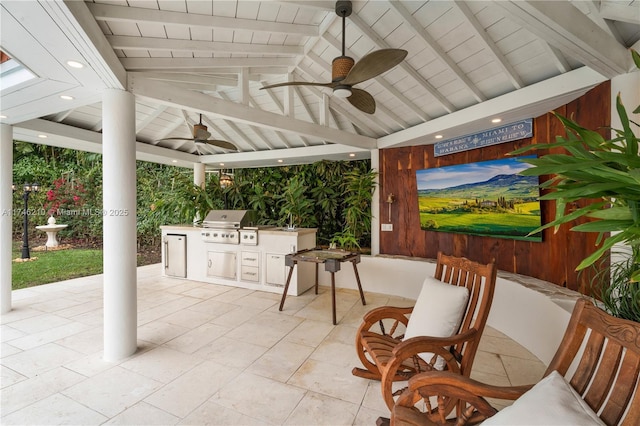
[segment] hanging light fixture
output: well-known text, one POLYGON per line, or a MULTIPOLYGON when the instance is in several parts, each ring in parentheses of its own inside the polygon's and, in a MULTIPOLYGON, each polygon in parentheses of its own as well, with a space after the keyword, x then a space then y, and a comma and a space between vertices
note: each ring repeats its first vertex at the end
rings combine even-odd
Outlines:
POLYGON ((233 185, 233 178, 229 175, 221 171, 219 182, 222 189, 224 189, 233 185))

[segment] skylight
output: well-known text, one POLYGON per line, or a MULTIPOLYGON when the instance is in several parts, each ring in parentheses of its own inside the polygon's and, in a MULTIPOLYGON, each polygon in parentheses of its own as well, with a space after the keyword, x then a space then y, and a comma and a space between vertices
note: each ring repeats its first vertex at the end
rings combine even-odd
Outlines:
POLYGON ((23 83, 36 77, 35 75, 17 61, 12 59, 2 52, 2 63, 0 63, 0 90, 4 91, 4 90, 23 83))

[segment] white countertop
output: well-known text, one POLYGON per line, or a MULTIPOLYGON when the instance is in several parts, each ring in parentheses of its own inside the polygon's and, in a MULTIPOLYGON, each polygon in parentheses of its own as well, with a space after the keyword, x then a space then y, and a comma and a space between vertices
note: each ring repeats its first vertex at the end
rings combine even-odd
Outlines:
MULTIPOLYGON (((287 228, 277 227, 271 228, 259 229, 258 232, 262 234, 283 235, 288 235, 295 236, 308 234, 317 232, 317 228, 295 228, 291 230, 287 228)), ((210 228, 203 228, 200 226, 195 226, 191 224, 177 224, 175 225, 164 225, 160 226, 161 230, 166 231, 200 231, 203 229, 212 229, 210 228)))

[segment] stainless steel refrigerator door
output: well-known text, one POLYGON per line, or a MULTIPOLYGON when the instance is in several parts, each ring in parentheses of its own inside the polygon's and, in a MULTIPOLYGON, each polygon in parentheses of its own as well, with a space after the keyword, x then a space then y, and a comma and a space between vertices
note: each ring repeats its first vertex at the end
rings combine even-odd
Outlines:
POLYGON ((186 235, 172 234, 166 234, 164 241, 164 256, 163 260, 165 275, 168 276, 186 278, 187 274, 186 263, 186 235))

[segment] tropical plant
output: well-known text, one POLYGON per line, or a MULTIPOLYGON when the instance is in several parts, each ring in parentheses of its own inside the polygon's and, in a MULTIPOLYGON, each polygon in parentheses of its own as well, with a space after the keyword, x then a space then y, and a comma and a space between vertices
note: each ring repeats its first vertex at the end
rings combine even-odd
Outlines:
MULTIPOLYGON (((520 174, 532 176, 555 175, 539 186, 550 191, 542 196, 540 200, 556 200, 555 220, 537 229, 533 233, 552 227, 556 229, 561 225, 583 217, 592 219, 572 227, 573 232, 599 232, 598 241, 601 245, 577 266, 576 270, 582 270, 592 265, 612 249, 617 244, 625 244, 631 247, 629 258, 612 263, 605 273, 597 273, 596 277, 610 281, 606 286, 601 282, 593 287, 600 289, 597 295, 607 307, 619 306, 618 310, 611 307, 611 314, 635 313, 633 319, 640 322, 640 291, 639 287, 640 275, 640 171, 639 141, 631 127, 640 125, 630 120, 619 94, 616 99, 616 108, 623 129, 612 129, 615 138, 607 140, 596 131, 587 129, 570 119, 554 113, 564 126, 567 137, 557 136, 555 143, 533 145, 514 151, 514 155, 531 150, 562 148, 566 150, 567 154, 547 154, 535 159, 522 160, 534 166, 525 170, 520 174), (567 206, 581 200, 594 201, 574 211, 567 211, 567 206), (628 300, 637 307, 632 311, 622 308, 621 300, 628 300)), ((640 70, 640 56, 636 51, 632 51, 633 60, 640 70)), ((632 112, 639 115, 640 105, 632 112)))
POLYGON ((282 194, 279 195, 280 213, 280 220, 289 226, 302 227, 311 227, 315 225, 314 207, 312 201, 307 197, 306 193, 308 188, 300 177, 296 176, 290 179, 282 194))
POLYGON ((169 191, 159 194, 152 209, 155 214, 159 215, 163 218, 172 219, 164 224, 175 223, 196 223, 202 220, 210 210, 214 209, 214 200, 209 194, 207 189, 195 184, 186 176, 182 174, 176 174, 169 191))
POLYGON ((356 241, 361 241, 365 235, 370 235, 371 231, 371 222, 372 218, 371 203, 373 192, 375 188, 375 181, 377 173, 371 170, 363 172, 358 170, 353 170, 345 174, 344 178, 345 184, 345 189, 343 194, 345 206, 343 214, 344 216, 344 227, 342 231, 342 236, 350 236, 356 241))
POLYGON ((603 259, 594 265, 595 272, 592 277, 593 290, 603 304, 605 308, 611 315, 640 322, 640 284, 629 279, 640 267, 640 251, 638 246, 634 246, 627 250, 612 251, 612 259, 617 259, 609 264, 608 259, 603 259))

